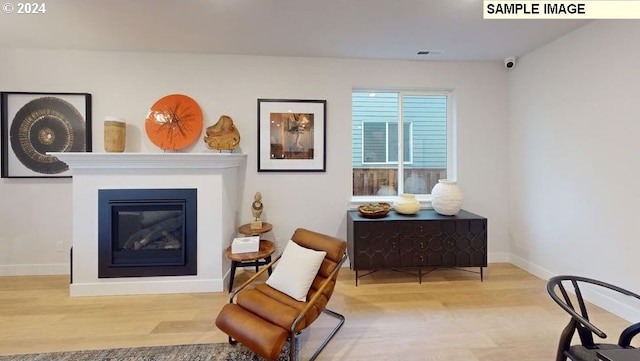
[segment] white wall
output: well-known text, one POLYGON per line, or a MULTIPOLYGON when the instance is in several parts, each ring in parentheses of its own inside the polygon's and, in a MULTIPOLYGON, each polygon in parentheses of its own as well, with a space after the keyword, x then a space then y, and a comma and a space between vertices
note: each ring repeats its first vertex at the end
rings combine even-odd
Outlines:
MULTIPOLYGON (((160 97, 174 93, 186 94, 197 100, 205 113, 205 126, 213 125, 222 113, 231 116, 242 134, 241 149, 248 157, 241 214, 249 221, 251 216, 249 206, 256 191, 262 192, 265 209, 262 217, 274 224, 275 239, 285 241, 296 227, 303 227, 346 238, 346 211, 350 201, 351 174, 350 151, 351 87, 428 88, 450 88, 456 90, 458 129, 458 181, 465 194, 465 209, 489 218, 489 261, 506 261, 508 251, 507 222, 507 131, 506 74, 501 63, 476 63, 377 61, 347 59, 223 56, 184 54, 92 52, 0 49, 0 87, 4 91, 90 92, 93 96, 93 147, 95 152, 103 152, 102 122, 107 114, 123 117, 128 123, 127 152, 159 152, 145 136, 144 121, 148 108, 160 97), (257 123, 257 98, 302 99, 327 99, 327 173, 258 173, 256 169, 257 123)), ((55 252, 55 242, 63 240, 67 249, 71 235, 71 179, 1 179, 0 184, 2 226, 0 230, 0 274, 54 273, 67 273, 68 253, 55 252)), ((207 149, 201 140, 186 151, 197 152, 207 149)))
MULTIPOLYGON (((517 263, 543 278, 558 274, 575 274, 604 280, 640 293, 637 263, 640 248, 635 207, 640 197, 640 111, 637 103, 640 90, 640 21, 596 21, 522 58, 509 76, 510 111, 509 140, 510 198, 510 233, 511 251, 517 263)), ((618 313, 630 319, 640 317, 640 305, 634 302, 635 311, 609 303, 608 309, 619 308, 618 313)))

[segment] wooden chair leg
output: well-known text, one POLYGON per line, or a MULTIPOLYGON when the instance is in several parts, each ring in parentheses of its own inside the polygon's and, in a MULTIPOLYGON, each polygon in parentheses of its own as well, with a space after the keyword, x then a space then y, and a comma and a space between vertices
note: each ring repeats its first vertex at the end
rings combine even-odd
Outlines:
POLYGON ((572 318, 562 332, 559 341, 556 356, 556 361, 566 361, 567 357, 565 356, 564 352, 568 350, 569 346, 574 334, 576 326, 576 321, 572 318))

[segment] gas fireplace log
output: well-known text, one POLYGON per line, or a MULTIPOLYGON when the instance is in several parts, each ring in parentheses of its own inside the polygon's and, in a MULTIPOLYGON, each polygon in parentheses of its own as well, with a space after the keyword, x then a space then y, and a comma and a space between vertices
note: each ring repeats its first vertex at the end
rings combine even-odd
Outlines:
POLYGON ((137 250, 143 248, 147 245, 161 238, 164 238, 166 234, 181 228, 183 225, 181 216, 165 220, 143 229, 139 230, 129 237, 123 248, 124 249, 132 249, 137 250))
POLYGON ((167 241, 164 246, 165 249, 177 249, 181 248, 181 244, 180 240, 171 233, 167 232, 163 232, 163 234, 167 240, 167 241))

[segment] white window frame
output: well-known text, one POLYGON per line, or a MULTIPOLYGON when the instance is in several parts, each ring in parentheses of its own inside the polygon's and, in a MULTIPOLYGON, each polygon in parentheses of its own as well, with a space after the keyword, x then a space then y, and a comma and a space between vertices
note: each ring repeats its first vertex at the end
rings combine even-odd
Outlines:
MULTIPOLYGON (((394 165, 399 164, 399 161, 389 161, 389 151, 388 147, 389 141, 389 128, 390 124, 399 124, 398 122, 388 121, 383 122, 379 121, 363 121, 361 129, 362 144, 361 149, 362 159, 360 163, 370 165, 394 165), (373 124, 385 124, 385 161, 377 161, 373 162, 365 160, 364 155, 365 157, 365 142, 366 136, 364 127, 366 123, 373 124)), ((413 149, 413 140, 412 136, 413 132, 413 122, 410 122, 409 125, 410 138, 409 149, 409 153, 411 156, 413 149)), ((403 163, 406 165, 413 164, 413 156, 412 159, 403 163)), ((404 158, 404 149, 403 151, 403 156, 404 158)), ((402 131, 404 131, 404 126, 402 131)))
MULTIPOLYGON (((399 117, 398 121, 399 125, 403 123, 403 115, 402 113, 404 96, 421 96, 430 95, 447 97, 447 116, 446 127, 447 131, 446 140, 446 151, 447 157, 446 161, 447 179, 457 180, 457 132, 456 91, 453 89, 436 89, 414 90, 400 89, 378 88, 374 89, 370 88, 356 88, 352 88, 352 93, 357 92, 379 93, 392 92, 398 93, 399 97, 399 117)), ((394 202, 399 196, 380 196, 376 195, 358 196, 353 196, 353 166, 352 164, 350 177, 351 203, 354 206, 368 202, 394 202)), ((370 165, 381 164, 397 164, 400 172, 400 168, 404 172, 404 164, 412 164, 403 162, 404 154, 404 150, 398 154, 398 162, 384 163, 365 163, 370 165)), ((430 203, 431 199, 431 194, 417 195, 417 199, 422 203, 430 203)), ((404 126, 398 126, 398 135, 400 144, 403 144, 404 126)), ((404 188, 404 177, 399 177, 398 182, 398 193, 400 194, 404 188)))

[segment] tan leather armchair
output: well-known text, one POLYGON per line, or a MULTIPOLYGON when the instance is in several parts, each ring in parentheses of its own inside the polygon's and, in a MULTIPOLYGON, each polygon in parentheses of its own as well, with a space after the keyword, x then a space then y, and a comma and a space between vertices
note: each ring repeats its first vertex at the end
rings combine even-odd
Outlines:
POLYGON ((228 335, 230 343, 240 342, 260 356, 273 360, 278 358, 285 344, 289 341, 289 361, 297 360, 299 351, 297 337, 302 331, 308 327, 323 313, 335 318, 339 321, 312 356, 310 360, 314 360, 343 324, 345 317, 326 308, 334 290, 338 273, 346 257, 346 241, 304 229, 299 228, 294 233, 291 239, 300 246, 319 251, 325 251, 326 255, 306 297, 306 302, 299 301, 263 283, 249 287, 265 270, 280 260, 281 256, 263 268, 230 295, 230 303, 223 307, 216 320, 216 326, 228 335))

